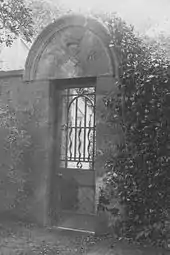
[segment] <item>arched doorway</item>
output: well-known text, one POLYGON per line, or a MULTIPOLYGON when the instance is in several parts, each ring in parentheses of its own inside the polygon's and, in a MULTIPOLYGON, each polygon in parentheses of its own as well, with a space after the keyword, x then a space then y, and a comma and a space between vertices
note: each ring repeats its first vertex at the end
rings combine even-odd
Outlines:
POLYGON ((84 231, 95 231, 94 218, 96 213, 95 200, 95 188, 96 172, 95 161, 97 160, 96 153, 97 142, 96 123, 96 102, 100 101, 102 97, 112 90, 118 78, 118 65, 115 53, 110 46, 110 37, 108 32, 104 25, 92 17, 87 17, 80 15, 68 15, 58 19, 57 21, 47 27, 38 37, 31 49, 28 57, 26 63, 24 78, 25 82, 46 81, 49 86, 49 93, 52 111, 49 120, 52 125, 52 133, 53 141, 51 149, 52 153, 51 161, 53 162, 50 166, 49 172, 51 173, 50 184, 50 201, 49 205, 51 209, 50 215, 54 224, 61 228, 72 229, 78 229, 84 231))

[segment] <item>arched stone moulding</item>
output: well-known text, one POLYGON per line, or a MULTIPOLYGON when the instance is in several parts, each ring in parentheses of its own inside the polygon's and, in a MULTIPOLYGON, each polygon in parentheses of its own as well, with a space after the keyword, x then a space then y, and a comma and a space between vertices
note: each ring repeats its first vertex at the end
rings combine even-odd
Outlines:
POLYGON ((76 15, 65 15, 58 19, 53 23, 47 26, 37 38, 31 48, 25 64, 25 70, 23 78, 26 81, 55 79, 94 76, 105 76, 109 75, 117 79, 118 79, 118 63, 116 55, 113 48, 110 47, 110 42, 111 38, 107 29, 103 24, 96 19, 92 17, 75 14, 76 15), (87 55, 92 53, 96 51, 97 59, 91 59, 87 63, 85 59, 87 55), (75 58, 75 52, 79 52, 78 53, 75 58))

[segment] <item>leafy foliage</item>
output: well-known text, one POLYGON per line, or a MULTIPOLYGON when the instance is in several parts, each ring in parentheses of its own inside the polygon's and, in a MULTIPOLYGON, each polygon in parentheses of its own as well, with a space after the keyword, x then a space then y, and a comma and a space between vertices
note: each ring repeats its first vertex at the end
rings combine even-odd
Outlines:
POLYGON ((28 8, 32 10, 32 17, 34 25, 34 36, 37 36, 44 28, 55 20, 58 16, 62 14, 62 10, 60 9, 59 11, 58 6, 57 7, 54 3, 52 4, 49 2, 42 0, 29 0, 25 1, 25 3, 28 8))
POLYGON ((31 137, 28 133, 19 122, 16 116, 16 113, 13 108, 8 105, 1 105, 0 114, 1 119, 0 124, 0 129, 1 137, 4 146, 3 148, 4 152, 3 156, 1 153, 1 164, 3 163, 4 167, 1 166, 1 179, 2 177, 2 172, 5 167, 5 172, 3 177, 4 183, 4 189, 10 190, 10 193, 14 195, 15 199, 13 204, 9 206, 16 206, 23 195, 30 195, 26 193, 27 186, 28 186, 26 182, 28 173, 25 171, 23 163, 24 161, 24 156, 25 152, 31 145, 31 137), (5 134, 3 130, 6 130, 5 134))
POLYGON ((13 40, 19 35, 22 35, 26 41, 30 41, 33 35, 33 25, 32 14, 31 9, 27 8, 23 0, 1 0, 0 3, 0 43, 4 43, 5 42, 7 46, 12 44, 13 40))
POLYGON ((112 43, 118 52, 120 60, 120 76, 121 81, 120 90, 122 94, 117 101, 110 97, 107 101, 107 108, 111 115, 110 120, 114 123, 117 118, 122 121, 122 125, 125 136, 124 144, 118 147, 119 154, 115 157, 111 157, 107 163, 107 167, 110 171, 111 176, 109 183, 115 183, 122 204, 126 206, 126 220, 123 228, 125 236, 138 241, 150 241, 151 243, 165 245, 167 238, 167 223, 169 220, 170 196, 170 188, 169 190, 170 177, 169 167, 170 161, 170 102, 170 78, 168 74, 168 67, 169 63, 163 49, 159 49, 156 44, 147 43, 134 33, 133 28, 128 26, 119 18, 115 16, 105 19, 113 38, 112 43), (114 121, 115 112, 117 112, 117 116, 114 121), (116 173, 117 178, 113 177, 116 173))

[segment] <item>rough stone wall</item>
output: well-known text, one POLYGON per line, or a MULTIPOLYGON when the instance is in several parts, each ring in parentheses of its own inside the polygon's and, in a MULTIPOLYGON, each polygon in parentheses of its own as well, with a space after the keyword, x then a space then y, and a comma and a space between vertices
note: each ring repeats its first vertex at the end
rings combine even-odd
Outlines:
MULTIPOLYGON (((0 212, 10 210, 21 216, 35 220, 42 224, 47 223, 47 212, 50 187, 49 183, 56 184, 50 175, 50 169, 55 168, 50 157, 53 155, 56 161, 58 147, 55 143, 52 135, 53 129, 53 121, 60 123, 60 117, 55 120, 50 119, 52 110, 50 105, 52 101, 49 96, 49 85, 47 81, 31 81, 37 79, 85 77, 88 76, 97 76, 96 121, 97 125, 96 136, 97 141, 96 144, 98 151, 95 164, 96 174, 96 180, 104 174, 105 170, 103 164, 105 162, 104 157, 108 148, 108 141, 112 141, 119 142, 121 136, 115 135, 111 136, 112 131, 100 117, 101 109, 105 108, 102 99, 113 91, 118 77, 118 64, 114 51, 110 46, 110 37, 106 28, 95 19, 84 17, 80 15, 72 15, 63 17, 47 27, 39 36, 33 45, 30 51, 26 62, 24 76, 24 81, 30 81, 27 83, 22 81, 22 72, 0 73, 0 107, 3 106, 0 112, 1 117, 0 134, 0 165, 0 180, 3 180, 4 184, 0 184, 0 201, 3 201, 0 206, 0 212), (110 78, 101 77, 109 74, 110 78)), ((59 95, 55 99, 55 108, 59 108, 59 95)), ((56 201, 57 198, 55 190, 53 195, 56 201)), ((59 111, 54 115, 60 116, 59 111)))
POLYGON ((39 222, 40 224, 45 224, 47 212, 46 211, 47 207, 46 203, 49 199, 44 199, 47 195, 47 191, 49 167, 49 160, 48 160, 50 144, 51 141, 49 135, 49 84, 43 81, 39 82, 23 83, 22 76, 22 71, 16 72, 0 72, 0 124, 0 209, 0 213, 9 211, 16 214, 20 217, 39 222))

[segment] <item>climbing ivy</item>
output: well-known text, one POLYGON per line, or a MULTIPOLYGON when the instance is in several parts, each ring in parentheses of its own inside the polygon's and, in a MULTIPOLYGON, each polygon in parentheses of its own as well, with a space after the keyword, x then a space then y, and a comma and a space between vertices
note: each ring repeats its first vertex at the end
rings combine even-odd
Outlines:
POLYGON ((121 120, 123 130, 125 135, 124 144, 117 147, 118 153, 105 163, 109 172, 107 183, 112 186, 116 184, 116 190, 122 205, 126 206, 126 220, 123 220, 121 235, 140 242, 148 242, 159 245, 167 245, 168 233, 169 212, 170 204, 170 170, 169 172, 170 159, 170 78, 168 74, 168 69, 169 63, 163 50, 157 47, 156 43, 150 44, 135 34, 134 29, 128 25, 119 18, 114 15, 104 19, 111 33, 113 39, 112 44, 115 48, 119 56, 120 66, 120 93, 119 100, 110 97, 107 102, 107 108, 110 113, 110 119, 114 125, 116 119, 121 120))

